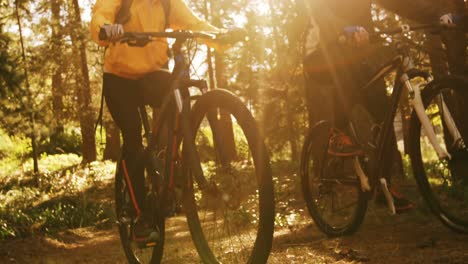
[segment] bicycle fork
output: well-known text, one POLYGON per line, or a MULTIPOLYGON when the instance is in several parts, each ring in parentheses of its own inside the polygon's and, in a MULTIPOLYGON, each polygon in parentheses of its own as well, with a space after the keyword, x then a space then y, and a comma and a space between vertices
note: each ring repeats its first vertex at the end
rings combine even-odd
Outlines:
MULTIPOLYGON (((431 144, 435 150, 440 160, 448 159, 449 160, 452 158, 446 149, 444 149, 438 141, 433 127, 428 116, 427 117, 422 99, 419 85, 412 86, 406 73, 402 75, 402 80, 405 86, 408 90, 410 94, 411 104, 414 109, 429 140, 431 144)), ((456 126, 455 122, 441 94, 437 99, 437 103, 439 110, 442 114, 442 120, 446 125, 449 132, 454 140, 454 142, 458 142, 460 145, 464 145, 460 132, 456 126)), ((428 80, 430 82, 432 78, 428 80)))
MULTIPOLYGON (((188 99, 184 100, 179 89, 173 89, 175 102, 176 102, 177 110, 180 116, 180 121, 182 129, 184 148, 187 148, 188 158, 187 162, 198 185, 201 190, 205 190, 209 186, 207 181, 204 176, 203 171, 200 165, 200 159, 198 155, 198 152, 195 147, 195 140, 194 135, 192 130, 189 116, 190 112, 190 100, 188 99)), ((190 187, 191 183, 190 177, 188 177, 187 182, 188 187, 190 187)), ((176 83, 176 80, 173 85, 178 85, 181 83, 176 83)))

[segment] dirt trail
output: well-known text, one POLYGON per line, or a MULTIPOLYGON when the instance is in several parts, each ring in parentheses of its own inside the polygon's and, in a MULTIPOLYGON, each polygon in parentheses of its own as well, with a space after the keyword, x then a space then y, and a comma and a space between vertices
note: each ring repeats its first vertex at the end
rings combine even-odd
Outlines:
MULTIPOLYGON (((468 236, 454 233, 443 226, 433 216, 423 217, 418 210, 404 215, 396 216, 388 216, 386 210, 371 208, 364 224, 356 234, 348 237, 329 239, 320 233, 305 214, 300 217, 301 222, 294 226, 276 230, 274 244, 270 258, 269 263, 423 263, 468 263, 468 236)), ((94 228, 84 228, 64 231, 52 237, 37 236, 23 240, 12 240, 0 242, 0 263, 125 263, 125 259, 119 243, 119 238, 115 227, 107 230, 98 230, 94 228)), ((183 217, 171 218, 168 224, 167 244, 163 263, 200 263, 193 246, 183 217)))
MULTIPOLYGON (((296 214, 294 223, 288 227, 276 227, 272 251, 268 263, 280 264, 285 263, 448 263, 468 263, 468 235, 457 234, 445 227, 430 213, 418 192, 414 183, 405 185, 404 193, 416 204, 416 209, 402 215, 390 216, 385 208, 378 206, 371 200, 365 221, 357 233, 351 236, 331 239, 326 237, 316 228, 307 212, 300 192, 296 190, 292 180, 286 176, 294 175, 286 172, 278 185, 288 187, 277 194, 277 214, 286 215, 292 212, 296 214)), ((0 263, 68 263, 127 263, 122 250, 116 226, 102 225, 108 229, 100 229, 93 227, 67 230, 51 236, 40 235, 23 239, 0 241, 0 263)), ((184 215, 168 219, 166 223, 166 237, 164 263, 201 263, 191 239, 184 215)), ((94 194, 112 198, 112 186, 109 182, 107 187, 94 194)))

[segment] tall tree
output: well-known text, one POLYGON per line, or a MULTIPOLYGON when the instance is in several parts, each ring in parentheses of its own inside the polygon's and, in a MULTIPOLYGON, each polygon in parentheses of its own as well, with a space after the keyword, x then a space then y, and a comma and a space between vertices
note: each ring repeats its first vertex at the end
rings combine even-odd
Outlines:
MULTIPOLYGON (((235 159, 237 155, 232 121, 229 113, 222 111, 218 119, 216 115, 212 115, 212 120, 216 120, 215 129, 223 140, 223 153, 219 153, 221 159, 225 162, 235 159)), ((215 67, 212 66, 212 54, 210 49, 208 52, 208 62, 210 81, 210 88, 214 89, 218 87, 227 88, 224 57, 223 53, 219 51, 215 51, 214 57, 215 61, 215 67)), ((209 19, 210 13, 213 14, 212 23, 216 26, 223 27, 219 14, 208 9, 213 6, 213 3, 205 0, 204 5, 205 16, 208 21, 209 19)))
MULTIPOLYGON (((31 140, 32 151, 33 163, 33 169, 35 174, 38 175, 39 171, 37 151, 36 137, 35 132, 35 116, 31 94, 29 81, 28 76, 28 69, 25 51, 23 35, 22 26, 21 20, 19 12, 19 8, 20 4, 18 0, 15 0, 15 14, 19 30, 21 50, 23 66, 24 75, 26 88, 26 94, 28 95, 28 99, 25 108, 27 109, 31 128, 29 135, 31 140)), ((36 179, 36 183, 38 184, 40 180, 36 179)))
POLYGON ((81 19, 80 8, 78 0, 71 0, 71 8, 70 8, 72 16, 72 31, 70 35, 74 48, 79 56, 79 64, 80 74, 77 74, 76 93, 78 99, 79 119, 82 136, 82 148, 83 162, 85 163, 95 161, 97 155, 94 128, 94 111, 92 105, 92 95, 87 61, 86 46, 86 36, 85 38, 81 19))
POLYGON ((64 108, 63 95, 62 89, 63 91, 62 64, 62 57, 59 53, 63 52, 62 41, 62 28, 61 23, 60 8, 62 4, 62 0, 50 0, 51 15, 52 14, 50 26, 51 26, 51 39, 50 52, 56 55, 51 57, 52 59, 53 66, 52 73, 52 105, 54 117, 56 124, 53 124, 60 129, 58 130, 63 130, 63 112, 64 108))
POLYGON ((292 58, 299 57, 294 52, 297 48, 298 40, 298 35, 290 37, 297 29, 291 26, 295 21, 297 4, 286 1, 279 3, 269 0, 269 4, 272 29, 272 36, 276 58, 272 71, 273 71, 276 79, 278 88, 282 90, 280 100, 282 100, 285 114, 285 121, 287 138, 289 142, 291 157, 292 160, 298 160, 298 147, 297 142, 299 134, 298 135, 294 120, 294 112, 296 95, 293 90, 299 88, 294 86, 295 82, 293 80, 295 77, 298 62, 292 58), (288 21, 284 24, 276 23, 278 21, 288 21))

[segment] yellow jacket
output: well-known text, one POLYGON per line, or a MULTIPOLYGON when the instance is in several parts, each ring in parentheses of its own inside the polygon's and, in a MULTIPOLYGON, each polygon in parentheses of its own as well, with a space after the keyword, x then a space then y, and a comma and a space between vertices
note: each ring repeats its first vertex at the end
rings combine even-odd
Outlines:
MULTIPOLYGON (((166 39, 155 40, 149 43, 144 47, 129 47, 127 44, 115 43, 110 44, 99 40, 98 35, 101 27, 105 24, 113 24, 117 13, 120 7, 122 0, 97 0, 92 12, 92 19, 90 24, 91 38, 101 46, 108 46, 105 54, 104 67, 105 71, 121 77, 132 79, 137 79, 148 73, 159 70, 168 60, 167 51, 167 43, 166 39)), ((164 31, 165 21, 164 10, 159 0, 134 0, 130 9, 131 17, 127 23, 123 25, 124 31, 129 32, 157 32, 164 31)), ((197 17, 182 0, 170 0, 169 27, 173 29, 185 29, 216 32, 220 30, 197 17)))

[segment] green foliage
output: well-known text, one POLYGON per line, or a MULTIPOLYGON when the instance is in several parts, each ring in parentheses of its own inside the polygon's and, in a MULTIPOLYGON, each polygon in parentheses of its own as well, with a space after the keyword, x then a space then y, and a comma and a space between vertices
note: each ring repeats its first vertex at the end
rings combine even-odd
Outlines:
POLYGON ((0 89, 0 94, 3 98, 16 89, 17 90, 22 77, 20 72, 17 71, 17 67, 18 59, 17 55, 11 53, 11 49, 8 48, 11 43, 11 39, 8 34, 2 33, 2 21, 0 21, 0 86, 3 89, 0 89))
POLYGON ((238 227, 247 226, 252 223, 256 221, 256 218, 251 214, 254 212, 249 212, 248 210, 241 206, 239 209, 235 210, 227 210, 225 217, 225 221, 238 227))
POLYGON ((22 237, 37 233, 51 233, 68 228, 72 228, 95 225, 103 221, 108 221, 113 217, 110 203, 93 198, 93 190, 106 186, 110 188, 115 167, 113 163, 109 162, 104 163, 94 162, 84 167, 80 166, 81 158, 75 154, 61 154, 59 155, 42 155, 40 161, 42 173, 39 177, 39 186, 33 184, 31 175, 32 165, 30 160, 23 165, 23 175, 12 178, 7 175, 1 175, 0 180, 0 239, 11 237, 22 237))
POLYGON ((11 178, 18 177, 21 173, 22 163, 30 151, 30 141, 25 138, 13 136, 8 136, 3 129, 0 129, 0 141, 3 144, 0 144, 0 184, 7 178, 11 178))
POLYGON ((0 160, 8 158, 9 159, 18 159, 23 158, 25 154, 29 152, 30 150, 28 139, 12 136, 8 136, 3 129, 0 129, 0 142, 3 142, 0 145, 0 160))
POLYGON ((81 154, 81 134, 79 128, 73 127, 69 127, 63 131, 59 130, 54 132, 48 137, 42 143, 40 147, 40 151, 49 154, 66 153, 70 153, 81 154))
POLYGON ((298 222, 301 214, 302 216, 304 210, 302 206, 298 207, 293 205, 297 204, 298 200, 302 202, 302 194, 300 178, 298 174, 298 163, 293 163, 286 161, 277 161, 272 164, 274 187, 276 203, 276 207, 275 226, 283 227, 287 227, 289 228, 298 222))
POLYGON ((403 165, 403 169, 405 176, 406 179, 414 179, 414 174, 412 169, 411 162, 409 155, 403 155, 402 159, 403 165))
POLYGON ((22 237, 30 235, 36 232, 41 232, 52 233, 65 228, 74 228, 92 225, 98 221, 107 218, 105 204, 93 204, 78 203, 71 201, 63 203, 59 202, 51 204, 44 208, 27 208, 23 210, 5 210, 0 207, 0 239, 11 237, 22 237))

